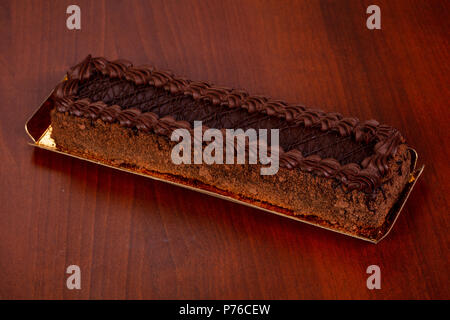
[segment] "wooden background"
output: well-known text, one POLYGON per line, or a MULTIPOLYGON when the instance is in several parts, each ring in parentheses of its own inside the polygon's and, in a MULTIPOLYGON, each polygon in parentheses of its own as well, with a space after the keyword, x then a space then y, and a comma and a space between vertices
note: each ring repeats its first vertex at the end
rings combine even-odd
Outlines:
POLYGON ((173 299, 267 298, 272 299, 334 299, 449 298, 449 121, 449 1, 315 1, 153 1, 72 1, 0 1, 0 20, 0 299, 50 299, 173 299), (426 168, 391 234, 377 246, 218 199, 31 147, 24 129, 25 122, 61 78, 67 68, 83 59, 88 53, 155 65, 192 79, 247 89, 252 92, 366 119, 374 118, 399 128, 412 146, 416 148, 426 168), (366 7, 373 2, 381 6, 382 30, 371 31, 366 28, 366 7), (81 31, 69 31, 66 27, 66 7, 73 2, 81 7, 81 31), (382 290, 366 289, 366 269, 371 263, 381 266, 382 290), (67 265, 81 266, 81 290, 68 290, 65 285, 67 265))

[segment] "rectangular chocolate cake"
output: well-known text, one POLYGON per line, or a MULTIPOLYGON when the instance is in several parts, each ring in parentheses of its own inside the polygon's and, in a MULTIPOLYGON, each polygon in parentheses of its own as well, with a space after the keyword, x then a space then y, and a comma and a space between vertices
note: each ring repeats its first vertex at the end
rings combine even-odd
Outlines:
POLYGON ((51 113, 52 137, 60 150, 117 166, 166 174, 188 181, 212 186, 229 194, 282 208, 308 221, 364 237, 376 238, 382 233, 389 212, 410 178, 411 154, 401 134, 395 129, 372 120, 362 122, 355 118, 344 117, 337 113, 329 113, 250 94, 245 91, 215 86, 207 83, 192 81, 146 66, 136 67, 126 61, 113 61, 89 56, 80 63, 70 69, 65 80, 56 87, 52 95, 54 107, 51 113), (178 143, 171 141, 171 133, 177 129, 194 130, 194 121, 202 121, 204 128, 227 129, 279 129, 279 171, 273 175, 260 175, 261 164, 175 164, 171 159, 172 148, 178 143))

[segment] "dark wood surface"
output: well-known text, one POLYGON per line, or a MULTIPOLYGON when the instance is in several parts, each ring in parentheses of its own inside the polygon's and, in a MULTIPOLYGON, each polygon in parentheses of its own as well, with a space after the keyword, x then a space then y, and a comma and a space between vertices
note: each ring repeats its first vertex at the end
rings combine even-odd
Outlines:
POLYGON ((200 298, 336 299, 449 298, 449 123, 449 1, 208 1, 0 1, 0 102, 0 299, 129 298, 133 299, 200 298), (399 128, 419 154, 419 162, 427 165, 424 172, 390 235, 379 244, 375 245, 170 185, 33 148, 24 130, 25 122, 61 78, 67 68, 85 57, 89 53, 110 58, 126 58, 137 64, 152 64, 190 78, 246 89, 251 92, 366 119, 374 118, 399 128), (382 30, 371 31, 366 28, 366 7, 373 2, 381 6, 382 30), (69 31, 66 27, 66 7, 74 2, 81 7, 81 31, 69 31), (68 290, 65 286, 67 265, 80 265, 82 290, 68 290), (366 268, 373 263, 381 267, 381 290, 367 290, 366 285, 366 268))

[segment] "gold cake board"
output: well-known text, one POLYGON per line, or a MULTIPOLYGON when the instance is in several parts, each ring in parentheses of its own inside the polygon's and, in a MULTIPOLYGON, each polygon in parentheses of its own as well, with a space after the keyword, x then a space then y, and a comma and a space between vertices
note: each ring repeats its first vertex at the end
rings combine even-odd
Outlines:
POLYGON ((55 152, 112 168, 164 182, 219 198, 268 212, 335 232, 376 244, 387 236, 392 229, 413 188, 424 169, 423 165, 416 170, 416 166, 418 157, 417 152, 413 149, 409 149, 412 155, 411 174, 409 181, 402 192, 399 198, 387 215, 386 222, 382 229, 384 233, 374 239, 365 237, 348 232, 321 225, 316 222, 308 221, 305 217, 295 216, 296 212, 265 203, 241 197, 195 181, 190 181, 176 176, 149 171, 145 171, 131 168, 126 168, 94 159, 60 150, 56 146, 55 142, 51 137, 50 111, 53 107, 52 103, 48 96, 47 98, 28 120, 25 125, 25 129, 32 141, 31 145, 43 149, 55 152))

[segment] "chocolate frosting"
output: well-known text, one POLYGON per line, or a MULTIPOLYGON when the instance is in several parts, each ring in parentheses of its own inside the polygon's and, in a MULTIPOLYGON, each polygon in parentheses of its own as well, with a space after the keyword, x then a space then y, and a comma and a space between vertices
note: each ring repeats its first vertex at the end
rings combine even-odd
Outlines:
POLYGON ((350 190, 360 190, 367 193, 372 193, 380 186, 382 178, 388 171, 388 162, 395 153, 404 139, 396 129, 373 120, 362 122, 355 118, 347 118, 337 113, 329 113, 259 96, 252 96, 245 91, 215 86, 204 82, 192 81, 174 76, 171 72, 160 71, 148 66, 135 67, 130 62, 123 60, 109 61, 101 57, 93 58, 89 55, 82 62, 71 68, 67 74, 67 80, 56 86, 53 95, 57 112, 66 112, 74 116, 96 119, 145 132, 153 132, 170 137, 172 131, 178 128, 192 129, 193 120, 203 120, 204 130, 210 127, 219 129, 232 128, 256 128, 280 128, 280 166, 290 169, 299 168, 317 175, 338 180, 350 190))

